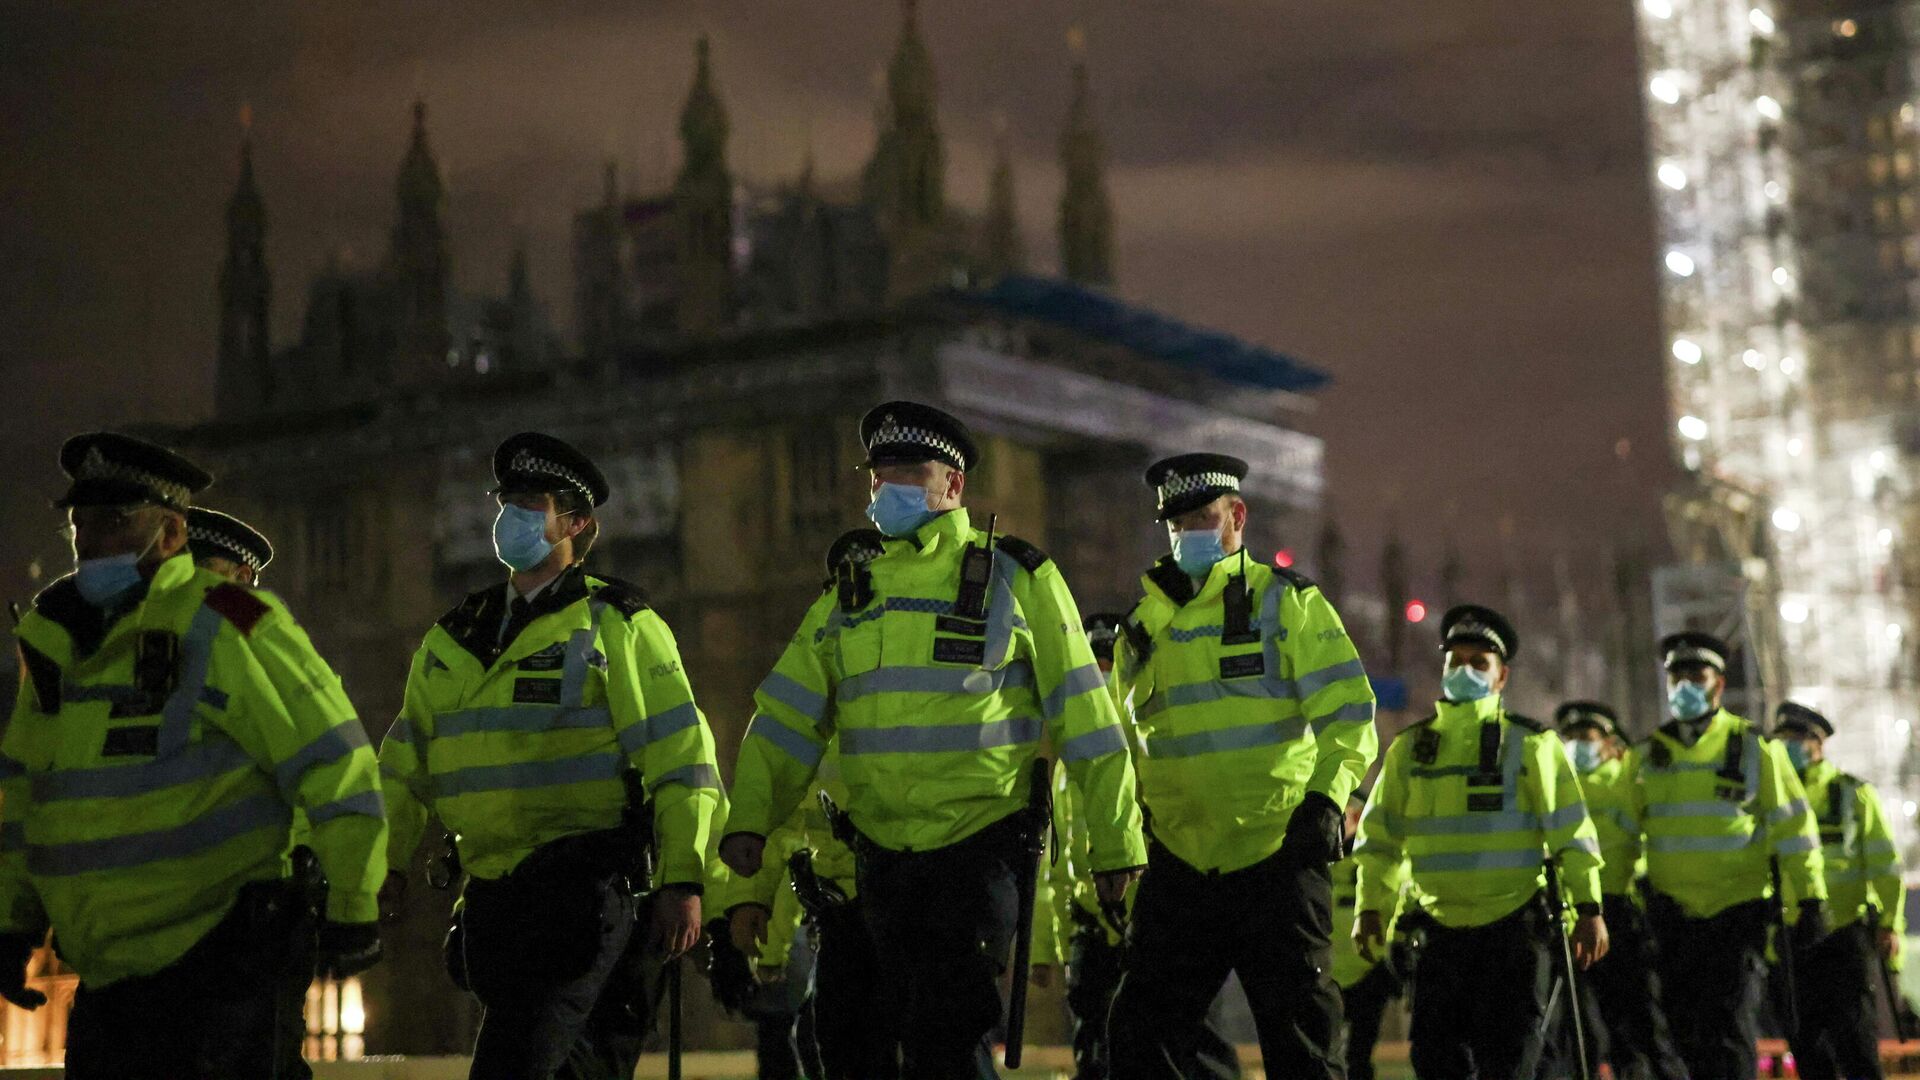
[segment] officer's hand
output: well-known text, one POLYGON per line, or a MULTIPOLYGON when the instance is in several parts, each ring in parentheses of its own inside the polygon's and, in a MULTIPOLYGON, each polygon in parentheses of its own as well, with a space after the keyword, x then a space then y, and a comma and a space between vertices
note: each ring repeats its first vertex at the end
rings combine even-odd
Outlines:
POLYGON ((724 838, 719 847, 719 853, 722 860, 733 873, 742 877, 753 877, 761 870, 766 838, 748 833, 735 833, 724 838))
POLYGON ((1029 980, 1035 987, 1046 988, 1050 986, 1053 980, 1053 973, 1056 965, 1046 964, 1032 964, 1029 970, 1029 980))
POLYGON ((1344 814, 1329 797, 1319 792, 1308 792, 1301 803, 1291 813, 1281 846, 1305 861, 1325 865, 1338 861, 1344 854, 1344 814))
POLYGON ((1876 946, 1881 957, 1889 963, 1897 961, 1900 953, 1900 942, 1899 937, 1891 927, 1883 927, 1878 930, 1876 946))
POLYGON ((1385 939, 1384 920, 1378 911, 1361 911, 1356 918, 1351 935, 1362 959, 1369 963, 1377 963, 1384 955, 1385 939))
POLYGON ((1610 949, 1610 936, 1603 917, 1599 914, 1581 916, 1576 922, 1572 936, 1574 958, 1583 971, 1603 959, 1610 949))
POLYGON ((399 871, 390 870, 379 889, 378 900, 381 918, 388 921, 394 921, 399 919, 404 909, 407 889, 407 880, 405 874, 399 871))
POLYGON ((651 921, 653 928, 653 945, 669 959, 677 958, 692 949, 701 936, 701 895, 671 886, 665 886, 655 894, 651 921))
POLYGON ((342 979, 373 967, 382 958, 382 947, 377 923, 339 923, 328 921, 322 924, 318 937, 317 969, 321 976, 342 979))
POLYGON ((29 1010, 36 1009, 48 1000, 42 992, 25 987, 26 968, 39 941, 22 934, 0 934, 0 997, 21 1008, 29 1010))
POLYGON ((1102 906, 1124 904, 1127 890, 1142 875, 1139 868, 1128 869, 1096 873, 1094 879, 1097 900, 1102 906))
POLYGON ((756 965, 753 970, 755 982, 761 987, 777 987, 782 985, 786 978, 786 971, 783 967, 768 965, 756 965))
POLYGON ((1799 904, 1799 916, 1793 927, 1793 945, 1803 952, 1813 948, 1828 936, 1829 929, 1824 901, 1816 899, 1806 899, 1799 904))
POLYGON ((766 907, 756 903, 748 903, 735 908, 729 920, 729 935, 734 948, 751 959, 757 959, 768 936, 770 913, 766 907))

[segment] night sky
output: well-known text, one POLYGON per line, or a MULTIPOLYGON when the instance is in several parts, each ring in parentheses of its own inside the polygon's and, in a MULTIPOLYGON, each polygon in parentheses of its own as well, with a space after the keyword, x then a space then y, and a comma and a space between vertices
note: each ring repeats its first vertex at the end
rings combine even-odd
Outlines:
MULTIPOLYGON (((1118 218, 1120 292, 1125 298, 1289 352, 1336 375, 1311 426, 1329 441, 1329 482, 1358 577, 1370 578, 1384 526, 1397 521, 1417 571, 1431 578, 1447 529, 1471 550, 1510 534, 1516 563, 1541 568, 1558 551, 1592 567, 1610 542, 1659 541, 1658 492, 1670 472, 1630 3, 1531 4, 1492 0, 1257 2, 925 0, 920 22, 938 69, 950 202, 982 207, 996 119, 1004 118, 1014 151, 1026 244, 1041 270, 1053 267, 1058 132, 1068 93, 1067 27, 1084 24, 1118 218)), ((90 426, 206 417, 212 404, 216 281, 242 108, 250 105, 269 227, 276 341, 296 335, 309 279, 330 259, 371 267, 383 254, 414 96, 428 102, 430 139, 449 189, 448 222, 459 287, 499 293, 516 237, 528 243, 537 290, 571 336, 570 214, 598 200, 602 160, 617 157, 630 190, 664 187, 676 164, 675 124, 698 32, 711 34, 736 174, 761 183, 795 175, 810 142, 822 179, 851 178, 871 150, 875 73, 891 54, 900 18, 894 0, 741 0, 726 2, 169 0, 165 3, 81 4, 3 0, 0 12, 0 377, 7 417, 0 434, 0 595, 25 599, 27 557, 54 549, 57 440, 90 426)), ((1491 585, 1493 555, 1470 560, 1469 587, 1491 585)), ((1311 547, 1311 538, 1259 536, 1257 542, 1311 547)))

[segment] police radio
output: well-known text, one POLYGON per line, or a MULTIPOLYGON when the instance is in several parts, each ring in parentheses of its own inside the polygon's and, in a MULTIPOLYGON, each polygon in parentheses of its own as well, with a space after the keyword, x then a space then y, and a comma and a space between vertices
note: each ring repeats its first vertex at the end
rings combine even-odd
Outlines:
POLYGON ((960 584, 954 606, 954 614, 962 619, 977 620, 983 618, 992 569, 997 515, 990 515, 985 545, 968 545, 961 566, 960 584))

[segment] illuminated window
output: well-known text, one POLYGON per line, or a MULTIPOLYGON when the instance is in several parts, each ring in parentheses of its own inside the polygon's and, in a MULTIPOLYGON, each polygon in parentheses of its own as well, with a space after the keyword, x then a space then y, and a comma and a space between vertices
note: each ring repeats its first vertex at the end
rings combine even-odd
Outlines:
POLYGON ((316 1061, 360 1060, 365 1054, 364 1038, 366 1015, 362 986, 359 977, 351 977, 345 980, 317 979, 308 987, 305 1014, 308 1035, 304 1049, 304 1057, 316 1061))
POLYGON ((1899 179, 1904 180, 1910 177, 1913 171, 1913 160, 1910 154, 1902 152, 1895 155, 1894 160, 1895 172, 1899 179))
POLYGON ((1868 171, 1872 182, 1877 185, 1885 182, 1890 172, 1890 165, 1886 156, 1877 154, 1870 157, 1868 161, 1868 171))
POLYGON ((1833 31, 1835 35, 1844 38, 1854 38, 1858 32, 1858 25, 1855 20, 1849 18, 1836 21, 1833 25, 1833 31))

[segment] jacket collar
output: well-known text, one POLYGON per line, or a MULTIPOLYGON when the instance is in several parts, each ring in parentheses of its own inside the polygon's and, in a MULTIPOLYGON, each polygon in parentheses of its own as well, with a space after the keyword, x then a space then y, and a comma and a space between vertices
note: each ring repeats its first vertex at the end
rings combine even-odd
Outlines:
POLYGON ((1178 567, 1171 554, 1161 557, 1142 577, 1142 588, 1151 595, 1157 593, 1177 607, 1218 599, 1232 577, 1242 573, 1243 565, 1249 579, 1247 583, 1250 589, 1255 587, 1255 570, 1260 564, 1248 555, 1244 546, 1241 550, 1224 558, 1210 567, 1207 575, 1197 583, 1178 567))
POLYGON ((892 538, 909 543, 917 554, 930 555, 942 551, 947 544, 966 544, 971 538, 971 526, 969 512, 963 507, 958 507, 953 510, 942 512, 908 536, 892 538))
POLYGON ((1465 702, 1437 701, 1436 706, 1437 725, 1444 727, 1474 725, 1499 718, 1504 712, 1501 694, 1496 692, 1474 701, 1465 702))

